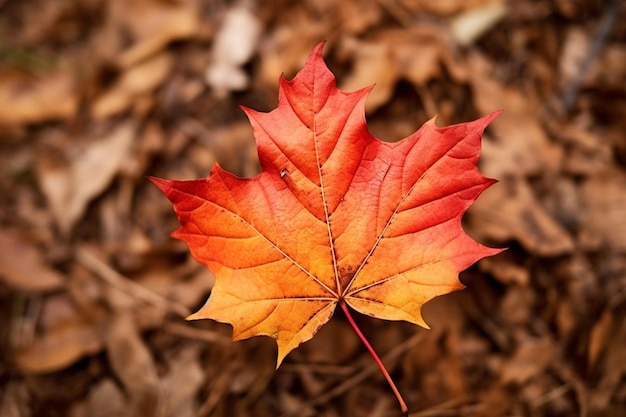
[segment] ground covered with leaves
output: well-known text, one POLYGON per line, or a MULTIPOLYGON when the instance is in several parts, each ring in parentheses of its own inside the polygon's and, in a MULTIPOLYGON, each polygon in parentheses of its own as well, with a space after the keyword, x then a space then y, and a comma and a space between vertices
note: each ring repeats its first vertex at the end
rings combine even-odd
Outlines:
POLYGON ((209 321, 187 322, 183 318, 203 304, 213 285, 213 276, 189 256, 188 247, 168 235, 179 226, 169 202, 145 176, 188 179, 205 177, 215 162, 241 176, 253 176, 259 169, 252 131, 238 104, 265 111, 275 108, 279 74, 292 77, 315 45, 326 39, 325 59, 344 91, 377 84, 366 104, 371 133, 390 142, 405 137, 435 115, 440 126, 470 120, 504 108, 485 134, 480 165, 483 174, 501 181, 483 194, 465 217, 466 232, 482 243, 510 250, 480 262, 461 275, 465 290, 438 298, 426 305, 424 315, 432 329, 362 317, 356 319, 387 366, 414 416, 626 416, 626 8, 622 1, 511 0, 381 1, 262 1, 124 0, 0 0, 0 314, 0 415, 10 417, 45 416, 330 416, 399 416, 398 405, 378 369, 340 311, 313 339, 292 352, 275 372, 276 344, 268 337, 230 343, 231 327, 209 321))

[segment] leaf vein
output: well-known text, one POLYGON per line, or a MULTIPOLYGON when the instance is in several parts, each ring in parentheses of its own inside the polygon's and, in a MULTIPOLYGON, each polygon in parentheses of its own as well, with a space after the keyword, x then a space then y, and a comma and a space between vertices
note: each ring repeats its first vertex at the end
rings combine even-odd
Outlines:
MULTIPOLYGON (((400 200, 392 214, 390 216, 383 229, 377 238, 372 247, 353 275, 345 290, 347 292, 358 276, 360 272, 367 263, 383 238, 387 230, 397 215, 401 207, 416 187, 423 179, 425 175, 458 145, 463 141, 458 141, 451 146, 450 148, 445 150, 435 161, 426 168, 422 174, 413 184, 407 192, 400 200)), ((418 143, 417 141, 414 146, 418 143)))
POLYGON ((272 241, 260 231, 248 220, 236 213, 217 203, 207 199, 199 197, 181 190, 176 190, 179 192, 203 200, 207 203, 212 205, 222 210, 222 211, 239 220, 256 233, 274 249, 280 253, 285 258, 291 262, 303 272, 331 294, 335 295, 335 292, 309 271, 301 265, 284 251, 275 243, 272 241))

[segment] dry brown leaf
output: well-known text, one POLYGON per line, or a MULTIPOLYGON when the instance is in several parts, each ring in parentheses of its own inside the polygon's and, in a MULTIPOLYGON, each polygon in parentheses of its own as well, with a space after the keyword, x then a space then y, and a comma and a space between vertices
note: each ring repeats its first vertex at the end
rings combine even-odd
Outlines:
POLYGON ((626 47, 621 43, 617 43, 612 45, 607 46, 604 52, 596 62, 590 68, 591 77, 597 81, 604 88, 608 88, 617 89, 623 92, 626 88, 626 47))
POLYGON ((319 21, 312 22, 307 20, 302 21, 302 16, 295 16, 292 20, 280 26, 265 38, 261 39, 259 47, 259 67, 257 71, 257 79, 267 86, 274 86, 279 75, 284 74, 288 76, 293 74, 302 66, 314 45, 326 37, 328 33, 326 23, 319 21))
POLYGON ((510 286, 502 299, 500 305, 502 321, 505 326, 511 328, 523 328, 534 319, 535 311, 533 309, 536 303, 537 294, 534 289, 527 287, 522 287, 510 286))
POLYGON ((528 269, 525 265, 520 265, 519 260, 507 258, 508 257, 503 254, 496 263, 490 258, 485 258, 479 262, 479 267, 483 270, 491 274, 502 283, 507 284, 515 284, 521 286, 527 286, 529 283, 529 277, 530 273, 528 269))
POLYGON ((613 311, 606 309, 598 321, 594 324, 589 337, 587 356, 587 360, 589 369, 593 370, 598 362, 600 355, 606 350, 609 340, 616 329, 616 325, 613 311))
POLYGON ((358 0, 346 0, 339 2, 330 2, 331 6, 336 6, 339 10, 325 10, 332 14, 336 13, 342 24, 342 33, 355 35, 362 34, 379 21, 383 14, 383 10, 378 6, 377 2, 365 2, 358 0))
POLYGON ((580 224, 582 202, 580 200, 580 194, 578 185, 572 177, 566 176, 559 176, 549 181, 545 181, 544 185, 549 191, 545 192, 541 197, 541 201, 544 207, 556 221, 565 228, 573 235, 572 231, 578 228, 580 224))
POLYGON ((194 162, 200 172, 207 172, 213 164, 217 161, 226 169, 244 176, 254 176, 258 171, 258 158, 254 144, 254 139, 249 124, 245 122, 232 123, 234 124, 223 125, 210 130, 201 132, 200 143, 197 150, 192 151, 191 162, 194 162))
POLYGON ((189 314, 188 308, 174 301, 168 299, 137 283, 121 274, 104 260, 102 251, 84 246, 76 248, 76 259, 80 264, 103 280, 108 284, 104 290, 108 302, 111 307, 120 311, 130 310, 137 307, 140 302, 146 303, 153 308, 144 307, 138 310, 136 318, 138 322, 146 327, 160 323, 164 314, 169 311, 184 317, 189 314))
POLYGON ((626 374, 626 349, 623 348, 626 344, 626 321, 622 320, 613 334, 613 336, 607 345, 606 352, 606 358, 603 364, 603 370, 601 379, 597 385, 589 391, 589 403, 590 415, 605 415, 618 416, 617 409, 622 403, 618 400, 615 405, 616 414, 609 414, 606 412, 611 404, 615 395, 617 397, 620 386, 623 390, 623 381, 626 374))
POLYGON ((157 121, 149 121, 141 131, 140 136, 137 140, 135 157, 124 164, 124 174, 129 177, 135 179, 142 178, 148 167, 154 155, 162 151, 166 142, 165 134, 157 121))
POLYGON ((212 273, 205 269, 200 269, 190 277, 184 280, 177 279, 172 273, 172 271, 163 266, 156 265, 154 268, 146 268, 143 273, 136 277, 134 281, 143 287, 148 289, 154 292, 173 302, 179 303, 189 308, 194 308, 211 289, 214 283, 214 277, 212 273))
POLYGON ((31 409, 32 401, 29 394, 27 384, 22 381, 12 380, 3 386, 3 391, 0 398, 0 414, 4 417, 29 417, 31 414, 31 409))
POLYGON ((170 372, 162 379, 162 386, 164 390, 163 396, 167 399, 167 411, 166 416, 171 417, 195 417, 199 415, 198 412, 199 405, 196 399, 199 391, 203 384, 205 379, 204 370, 200 363, 199 354, 199 350, 194 346, 190 346, 185 348, 168 362, 170 372))
POLYGON ((128 311, 119 311, 113 316, 106 332, 106 345, 108 358, 113 371, 122 384, 125 390, 130 397, 130 405, 134 415, 154 415, 159 408, 160 397, 158 392, 159 380, 151 353, 141 338, 133 318, 128 311))
POLYGON ((472 208, 471 222, 474 233, 484 239, 491 239, 502 242, 517 240, 530 252, 542 256, 556 256, 571 252, 574 248, 574 242, 570 236, 548 213, 537 201, 528 183, 522 179, 509 179, 503 181, 501 185, 486 191, 472 208))
POLYGON ((456 57, 451 44, 441 31, 433 27, 426 25, 416 27, 409 31, 390 31, 389 43, 396 44, 397 65, 401 68, 401 73, 405 78, 416 86, 424 86, 430 81, 442 76, 443 67, 455 81, 465 82, 468 77, 466 65, 456 57))
POLYGON ((331 322, 329 326, 321 329, 318 335, 319 340, 313 340, 312 343, 303 345, 303 354, 313 363, 335 364, 348 363, 354 356, 360 347, 357 340, 350 335, 351 328, 348 323, 342 322, 331 322))
POLYGON ((586 62, 597 46, 587 30, 581 27, 573 27, 567 32, 565 41, 559 61, 559 87, 564 88, 573 83, 580 83, 583 87, 598 88, 605 90, 613 90, 624 91, 626 78, 626 48, 622 43, 616 42, 603 45, 597 57, 590 62, 586 62), (584 72, 580 72, 586 64, 584 72))
POLYGON ((127 70, 113 87, 98 98, 93 105, 91 113, 95 119, 101 120, 126 111, 131 107, 138 98, 149 93, 162 84, 170 71, 173 63, 172 55, 166 53, 162 53, 127 70))
POLYGON ((386 43, 361 41, 354 39, 349 39, 343 43, 343 47, 352 56, 353 68, 349 76, 345 77, 341 83, 340 88, 345 91, 354 91, 360 88, 364 85, 370 85, 375 84, 375 87, 370 94, 366 103, 366 112, 371 112, 383 105, 389 100, 393 93, 395 85, 399 76, 392 45, 386 43))
POLYGON ((563 170, 567 173, 577 176, 584 176, 593 175, 611 169, 611 165, 614 158, 614 153, 610 141, 607 141, 604 135, 592 132, 584 128, 571 123, 560 123, 556 122, 549 125, 550 133, 559 139, 567 150, 565 157, 563 170))
POLYGON ((43 333, 27 345, 17 347, 14 353, 15 361, 22 373, 29 374, 46 373, 56 371, 64 368, 86 355, 96 353, 103 347, 103 336, 101 329, 104 319, 104 311, 94 304, 78 309, 77 310, 69 298, 65 296, 60 296, 46 301, 43 308, 41 325, 43 333), (54 311, 59 308, 67 310, 58 314, 54 311))
POLYGON ((79 96, 76 89, 74 77, 69 72, 60 72, 36 76, 29 76, 13 71, 0 74, 0 126, 17 126, 32 123, 39 123, 51 120, 69 119, 74 116, 77 110, 79 96))
POLYGON ((191 1, 163 1, 141 0, 128 1, 124 0, 110 2, 113 25, 121 25, 125 34, 131 33, 132 45, 117 57, 118 66, 122 68, 129 68, 162 50, 171 42, 192 37, 198 33, 200 26, 199 13, 197 9, 197 2, 191 1))
POLYGON ((465 66, 455 58, 450 45, 442 35, 440 30, 424 25, 407 30, 393 30, 380 31, 375 39, 368 41, 364 41, 348 38, 341 43, 341 49, 340 53, 352 62, 352 71, 341 84, 341 90, 353 91, 364 85, 376 84, 366 103, 366 111, 372 112, 387 102, 393 93, 397 81, 403 79, 410 82, 417 87, 421 87, 431 80, 440 76, 444 67, 456 80, 467 80, 465 66))
POLYGON ((90 417, 130 417, 133 415, 127 404, 127 400, 115 382, 110 378, 106 378, 91 387, 88 396, 86 408, 86 415, 90 417))
POLYGON ((23 291, 51 291, 59 289, 65 285, 65 281, 63 276, 47 264, 40 249, 26 237, 12 230, 0 230, 0 281, 2 281, 11 288, 23 291))
POLYGON ((484 7, 484 5, 493 2, 493 0, 440 0, 436 1, 428 0, 398 0, 399 3, 407 9, 415 12, 428 13, 443 16, 447 16, 475 8, 480 7, 484 7))
POLYGON ((59 228, 63 234, 68 234, 83 214, 88 203, 108 186, 127 157, 135 135, 135 126, 131 123, 122 123, 103 137, 93 140, 83 146, 77 144, 70 149, 63 149, 65 159, 61 161, 51 152, 39 152, 37 156, 37 168, 38 180, 59 228))
MULTIPOLYGON (((580 69, 588 54, 589 47, 591 43, 590 37, 586 30, 579 27, 574 27, 567 32, 559 63, 559 87, 564 88, 579 76, 580 69)), ((583 81, 587 81, 589 77, 587 73, 583 81)))
POLYGON ((585 181, 581 188, 581 199, 583 206, 582 222, 584 226, 581 232, 580 238, 584 245, 591 248, 597 245, 608 246, 623 253, 626 252, 626 177, 623 172, 615 170, 602 175, 594 176, 585 181))
POLYGON ((495 65, 488 61, 477 53, 472 53, 468 61, 471 74, 471 83, 475 92, 474 97, 476 106, 482 113, 492 111, 496 109, 505 109, 503 115, 493 122, 490 128, 497 141, 485 141, 483 145, 482 168, 487 175, 498 178, 511 175, 519 176, 543 174, 547 172, 556 172, 560 168, 562 159, 562 148, 550 142, 538 120, 538 112, 539 104, 531 97, 525 95, 518 90, 506 87, 497 81, 493 75, 495 65))
POLYGON ((454 16, 450 22, 450 28, 452 36, 462 45, 466 46, 471 44, 481 37, 485 33, 503 19, 507 11, 505 2, 502 0, 496 0, 474 7, 454 16))
POLYGON ((245 5, 239 5, 230 9, 223 20, 222 25, 215 38, 212 51, 212 61, 206 72, 206 80, 218 97, 223 97, 231 91, 237 91, 245 89, 248 85, 248 76, 241 67, 251 58, 256 50, 258 39, 262 29, 261 23, 257 16, 245 5))
POLYGON ((555 358, 556 352, 554 342, 548 338, 534 339, 529 338, 523 341, 511 358, 505 362, 503 371, 501 375, 501 379, 503 383, 507 384, 511 383, 519 385, 536 376, 545 371, 545 370, 555 358))
MULTIPOLYGON (((376 80, 377 84, 367 103, 372 130, 386 138, 406 137, 422 118, 438 113, 443 125, 500 108, 506 111, 487 132, 482 160, 484 170, 508 177, 496 187, 528 195, 512 196, 504 192, 493 197, 498 212, 480 212, 482 198, 470 213, 480 217, 468 231, 480 239, 512 248, 496 258, 487 258, 465 276, 473 291, 437 299, 425 308, 425 317, 439 321, 402 359, 388 359, 416 415, 620 417, 624 416, 626 260, 623 228, 626 154, 626 50, 624 22, 615 11, 623 1, 389 0, 312 0, 301 2, 166 0, 42 0, 0 1, 0 287, 0 312, 13 345, 0 355, 0 365, 9 366, 10 378, 0 381, 0 416, 23 417, 52 414, 74 417, 128 417, 139 414, 107 359, 103 341, 93 354, 86 348, 119 312, 130 309, 136 333, 159 328, 142 341, 157 361, 160 391, 159 417, 223 416, 250 417, 286 416, 395 415, 379 377, 355 385, 358 366, 368 360, 349 335, 342 337, 345 321, 332 322, 297 352, 271 380, 273 345, 266 340, 230 346, 227 326, 182 322, 169 302, 193 307, 212 289, 212 274, 192 263, 183 245, 167 239, 175 221, 165 200, 142 181, 147 173, 186 179, 203 176, 216 161, 243 178, 255 175, 260 170, 252 133, 238 109, 209 95, 204 75, 226 11, 247 4, 264 26, 250 64, 239 65, 251 79, 238 101, 267 111, 275 100, 272 91, 281 72, 291 77, 317 41, 328 39, 330 64, 351 91, 376 80), (54 213, 39 174, 49 172, 63 183, 91 144, 131 117, 138 133, 112 180, 85 204, 89 211, 74 221, 72 237, 59 234, 60 203, 54 213), (548 366, 537 372, 533 348, 525 355, 534 376, 523 376, 527 368, 520 356, 528 336, 551 336, 557 353, 548 366), (468 31, 453 32, 450 23, 506 3, 507 15, 494 26, 479 23, 480 42, 468 31), (150 81, 157 74, 140 70, 164 53, 175 59, 163 79, 150 81), (552 98, 574 88, 578 95, 568 112, 555 111, 552 98), (85 246, 102 260, 99 265, 86 263, 79 250, 85 246), (16 353, 35 371, 23 372, 16 353), (98 122, 92 112, 96 102, 102 112, 98 122), (37 172, 36 161, 52 164, 37 172), (418 118, 403 117, 417 107, 418 118)), ((365 333, 384 352, 405 336, 408 328, 364 319, 365 333)), ((99 177, 98 165, 85 175, 99 177)))
POLYGON ((575 341, 583 345, 587 343, 586 336, 593 319, 597 314, 597 307, 599 303, 604 302, 603 297, 597 286, 599 273, 590 260, 582 252, 578 251, 571 256, 564 258, 555 264, 555 268, 550 271, 546 277, 544 273, 537 274, 536 280, 555 281, 560 283, 549 290, 548 296, 555 311, 554 321, 559 339, 566 344, 575 341))

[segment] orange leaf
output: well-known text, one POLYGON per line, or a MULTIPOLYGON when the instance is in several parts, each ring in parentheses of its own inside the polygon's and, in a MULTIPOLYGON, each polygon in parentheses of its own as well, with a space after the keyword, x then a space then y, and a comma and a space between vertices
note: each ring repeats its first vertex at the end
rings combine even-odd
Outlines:
POLYGON ((254 129, 262 171, 255 178, 241 179, 215 165, 207 179, 188 181, 151 180, 171 199, 182 226, 172 235, 186 242, 195 258, 212 270, 217 280, 207 303, 189 319, 208 318, 233 325, 233 341, 263 334, 277 339, 279 364, 292 349, 311 338, 330 318, 338 302, 344 302, 357 311, 380 319, 403 320, 427 327, 420 313, 423 304, 437 296, 463 288, 457 274, 481 258, 499 253, 500 249, 487 248, 474 241, 462 230, 461 217, 482 191, 496 181, 482 177, 477 168, 482 132, 498 112, 476 121, 440 128, 431 120, 412 135, 396 143, 381 142, 368 132, 364 116, 364 104, 371 87, 350 93, 337 90, 334 76, 324 64, 321 44, 316 47, 303 68, 290 82, 281 77, 278 108, 266 114, 244 108, 254 129))

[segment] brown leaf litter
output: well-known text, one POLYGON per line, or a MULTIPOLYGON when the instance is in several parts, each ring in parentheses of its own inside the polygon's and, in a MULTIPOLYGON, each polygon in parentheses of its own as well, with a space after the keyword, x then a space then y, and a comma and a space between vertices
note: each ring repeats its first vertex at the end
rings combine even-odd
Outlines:
POLYGON ((0 1, 0 309, 4 318, 0 331, 0 415, 10 417, 66 415, 81 416, 393 416, 398 412, 383 379, 343 320, 333 321, 274 371, 274 344, 262 338, 231 345, 227 326, 207 322, 189 323, 183 317, 203 301, 212 287, 212 275, 188 257, 186 248, 168 236, 178 225, 168 203, 144 177, 148 175, 185 179, 205 176, 215 162, 245 177, 259 172, 254 143, 238 104, 265 110, 274 108, 278 75, 293 76, 315 44, 327 39, 326 58, 342 88, 351 90, 378 83, 367 104, 370 129, 377 136, 396 141, 436 114, 441 125, 470 120, 500 108, 506 111, 486 132, 480 170, 502 181, 485 193, 465 217, 466 231, 484 243, 511 248, 506 253, 483 261, 462 275, 467 290, 433 300, 424 309, 432 330, 360 317, 359 322, 404 394, 414 417, 439 416, 620 417, 626 414, 626 146, 626 9, 621 1, 560 1, 449 0, 437 2, 400 0, 292 2, 161 0, 120 1, 82 0, 66 2, 0 1))

